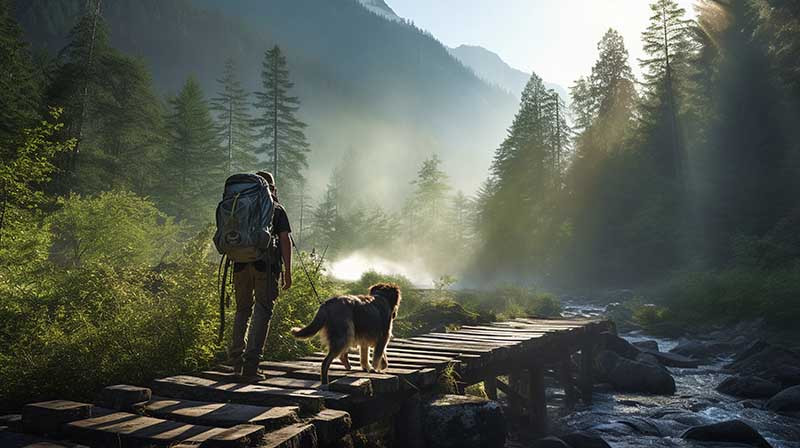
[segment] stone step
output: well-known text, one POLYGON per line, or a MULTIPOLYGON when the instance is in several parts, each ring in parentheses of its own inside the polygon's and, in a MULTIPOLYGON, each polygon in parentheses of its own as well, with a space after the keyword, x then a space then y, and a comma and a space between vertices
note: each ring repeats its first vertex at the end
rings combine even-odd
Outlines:
POLYGON ((88 448, 83 445, 77 445, 70 442, 65 442, 55 441, 11 431, 6 427, 0 425, 0 447, 5 448, 88 448))
POLYGON ((156 380, 152 384, 153 392, 161 396, 210 402, 231 402, 241 404, 250 404, 264 406, 300 406, 301 412, 310 413, 315 413, 320 411, 325 403, 330 402, 334 403, 346 401, 347 395, 331 392, 315 390, 291 390, 255 384, 230 383, 189 376, 175 376, 156 380))
POLYGON ((258 448, 317 448, 319 445, 316 433, 315 428, 312 424, 308 424, 300 423, 283 428, 266 434, 262 443, 258 448))
POLYGON ((227 403, 216 403, 174 399, 155 396, 149 402, 141 406, 139 410, 149 416, 199 425, 222 427, 230 427, 242 424, 259 425, 264 427, 269 431, 300 422, 298 417, 299 407, 295 406, 275 407, 267 407, 227 403))
POLYGON ((111 446, 125 448, 160 446, 171 446, 181 443, 197 444, 205 448, 242 448, 256 446, 261 442, 265 433, 264 427, 255 425, 241 425, 230 428, 218 428, 201 425, 188 424, 123 412, 112 412, 103 416, 70 422, 64 425, 63 430, 69 439, 93 446, 111 446))
POLYGON ((88 418, 93 415, 94 405, 65 400, 54 400, 50 401, 28 404, 23 407, 22 416, 22 425, 26 432, 45 434, 59 434, 64 424, 74 421, 88 418))
POLYGON ((351 432, 352 422, 349 412, 326 409, 311 418, 309 421, 315 428, 319 445, 326 446, 341 439, 351 432))

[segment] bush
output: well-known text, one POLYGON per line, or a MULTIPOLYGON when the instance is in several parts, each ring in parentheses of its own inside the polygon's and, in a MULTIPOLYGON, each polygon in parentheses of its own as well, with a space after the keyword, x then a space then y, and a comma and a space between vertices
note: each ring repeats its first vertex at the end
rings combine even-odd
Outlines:
POLYGON ((535 316, 546 317, 555 317, 560 315, 561 309, 560 301, 554 295, 546 293, 539 293, 531 289, 516 287, 507 287, 487 292, 479 292, 473 291, 459 294, 457 300, 468 308, 473 309, 483 315, 499 319, 509 319, 517 317, 535 316))

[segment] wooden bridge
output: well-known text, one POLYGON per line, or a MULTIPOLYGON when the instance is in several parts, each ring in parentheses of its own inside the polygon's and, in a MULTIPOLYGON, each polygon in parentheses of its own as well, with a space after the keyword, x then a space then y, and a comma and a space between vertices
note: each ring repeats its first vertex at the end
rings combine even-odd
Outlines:
MULTIPOLYGON (((331 369, 331 384, 322 388, 319 382, 320 353, 293 361, 260 363, 267 380, 254 384, 238 383, 232 372, 223 366, 216 370, 154 380, 149 388, 126 385, 111 386, 104 389, 94 404, 59 400, 27 405, 20 416, 5 416, 0 421, 0 447, 147 447, 152 446, 189 447, 300 447, 339 446, 351 431, 382 421, 393 422, 397 435, 410 437, 415 423, 405 417, 414 397, 434 391, 443 376, 457 379, 460 387, 483 382, 489 398, 496 398, 499 391, 506 395, 512 410, 528 417, 534 431, 544 432, 547 422, 547 405, 545 395, 545 375, 553 374, 563 389, 566 404, 574 404, 578 399, 591 400, 591 355, 598 334, 614 329, 608 320, 517 319, 510 321, 463 327, 456 331, 431 333, 406 339, 394 338, 388 348, 390 368, 382 373, 366 373, 359 370, 347 371, 336 360, 331 369)), ((412 440, 398 440, 398 446, 413 446, 412 440)), ((357 354, 351 354, 351 360, 358 366, 357 354)))

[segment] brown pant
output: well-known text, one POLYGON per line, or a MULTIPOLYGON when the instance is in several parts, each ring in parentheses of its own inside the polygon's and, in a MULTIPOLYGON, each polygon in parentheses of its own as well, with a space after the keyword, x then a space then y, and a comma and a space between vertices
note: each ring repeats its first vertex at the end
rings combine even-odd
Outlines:
POLYGON ((236 311, 233 329, 233 338, 229 351, 231 359, 236 360, 242 359, 243 363, 255 364, 260 361, 264 346, 269 330, 270 321, 273 313, 274 303, 278 296, 278 276, 272 273, 270 268, 262 263, 246 263, 235 270, 233 275, 236 303, 236 311))

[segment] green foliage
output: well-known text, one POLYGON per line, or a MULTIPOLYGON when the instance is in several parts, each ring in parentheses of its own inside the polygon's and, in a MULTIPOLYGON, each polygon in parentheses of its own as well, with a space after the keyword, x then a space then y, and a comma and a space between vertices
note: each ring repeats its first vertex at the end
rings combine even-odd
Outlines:
POLYGON ((152 203, 129 192, 106 192, 93 197, 69 196, 58 201, 59 210, 47 217, 47 222, 54 236, 54 242, 51 251, 52 260, 57 264, 68 267, 76 267, 86 263, 95 263, 118 267, 133 265, 155 265, 168 260, 168 256, 176 252, 181 229, 172 219, 161 212, 152 203))
POLYGON ((465 306, 475 310, 484 315, 490 316, 495 319, 507 319, 517 317, 535 316, 550 317, 559 316, 561 309, 560 301, 553 294, 538 292, 532 289, 513 286, 508 286, 494 290, 483 292, 472 292, 460 294, 457 300, 465 306))

